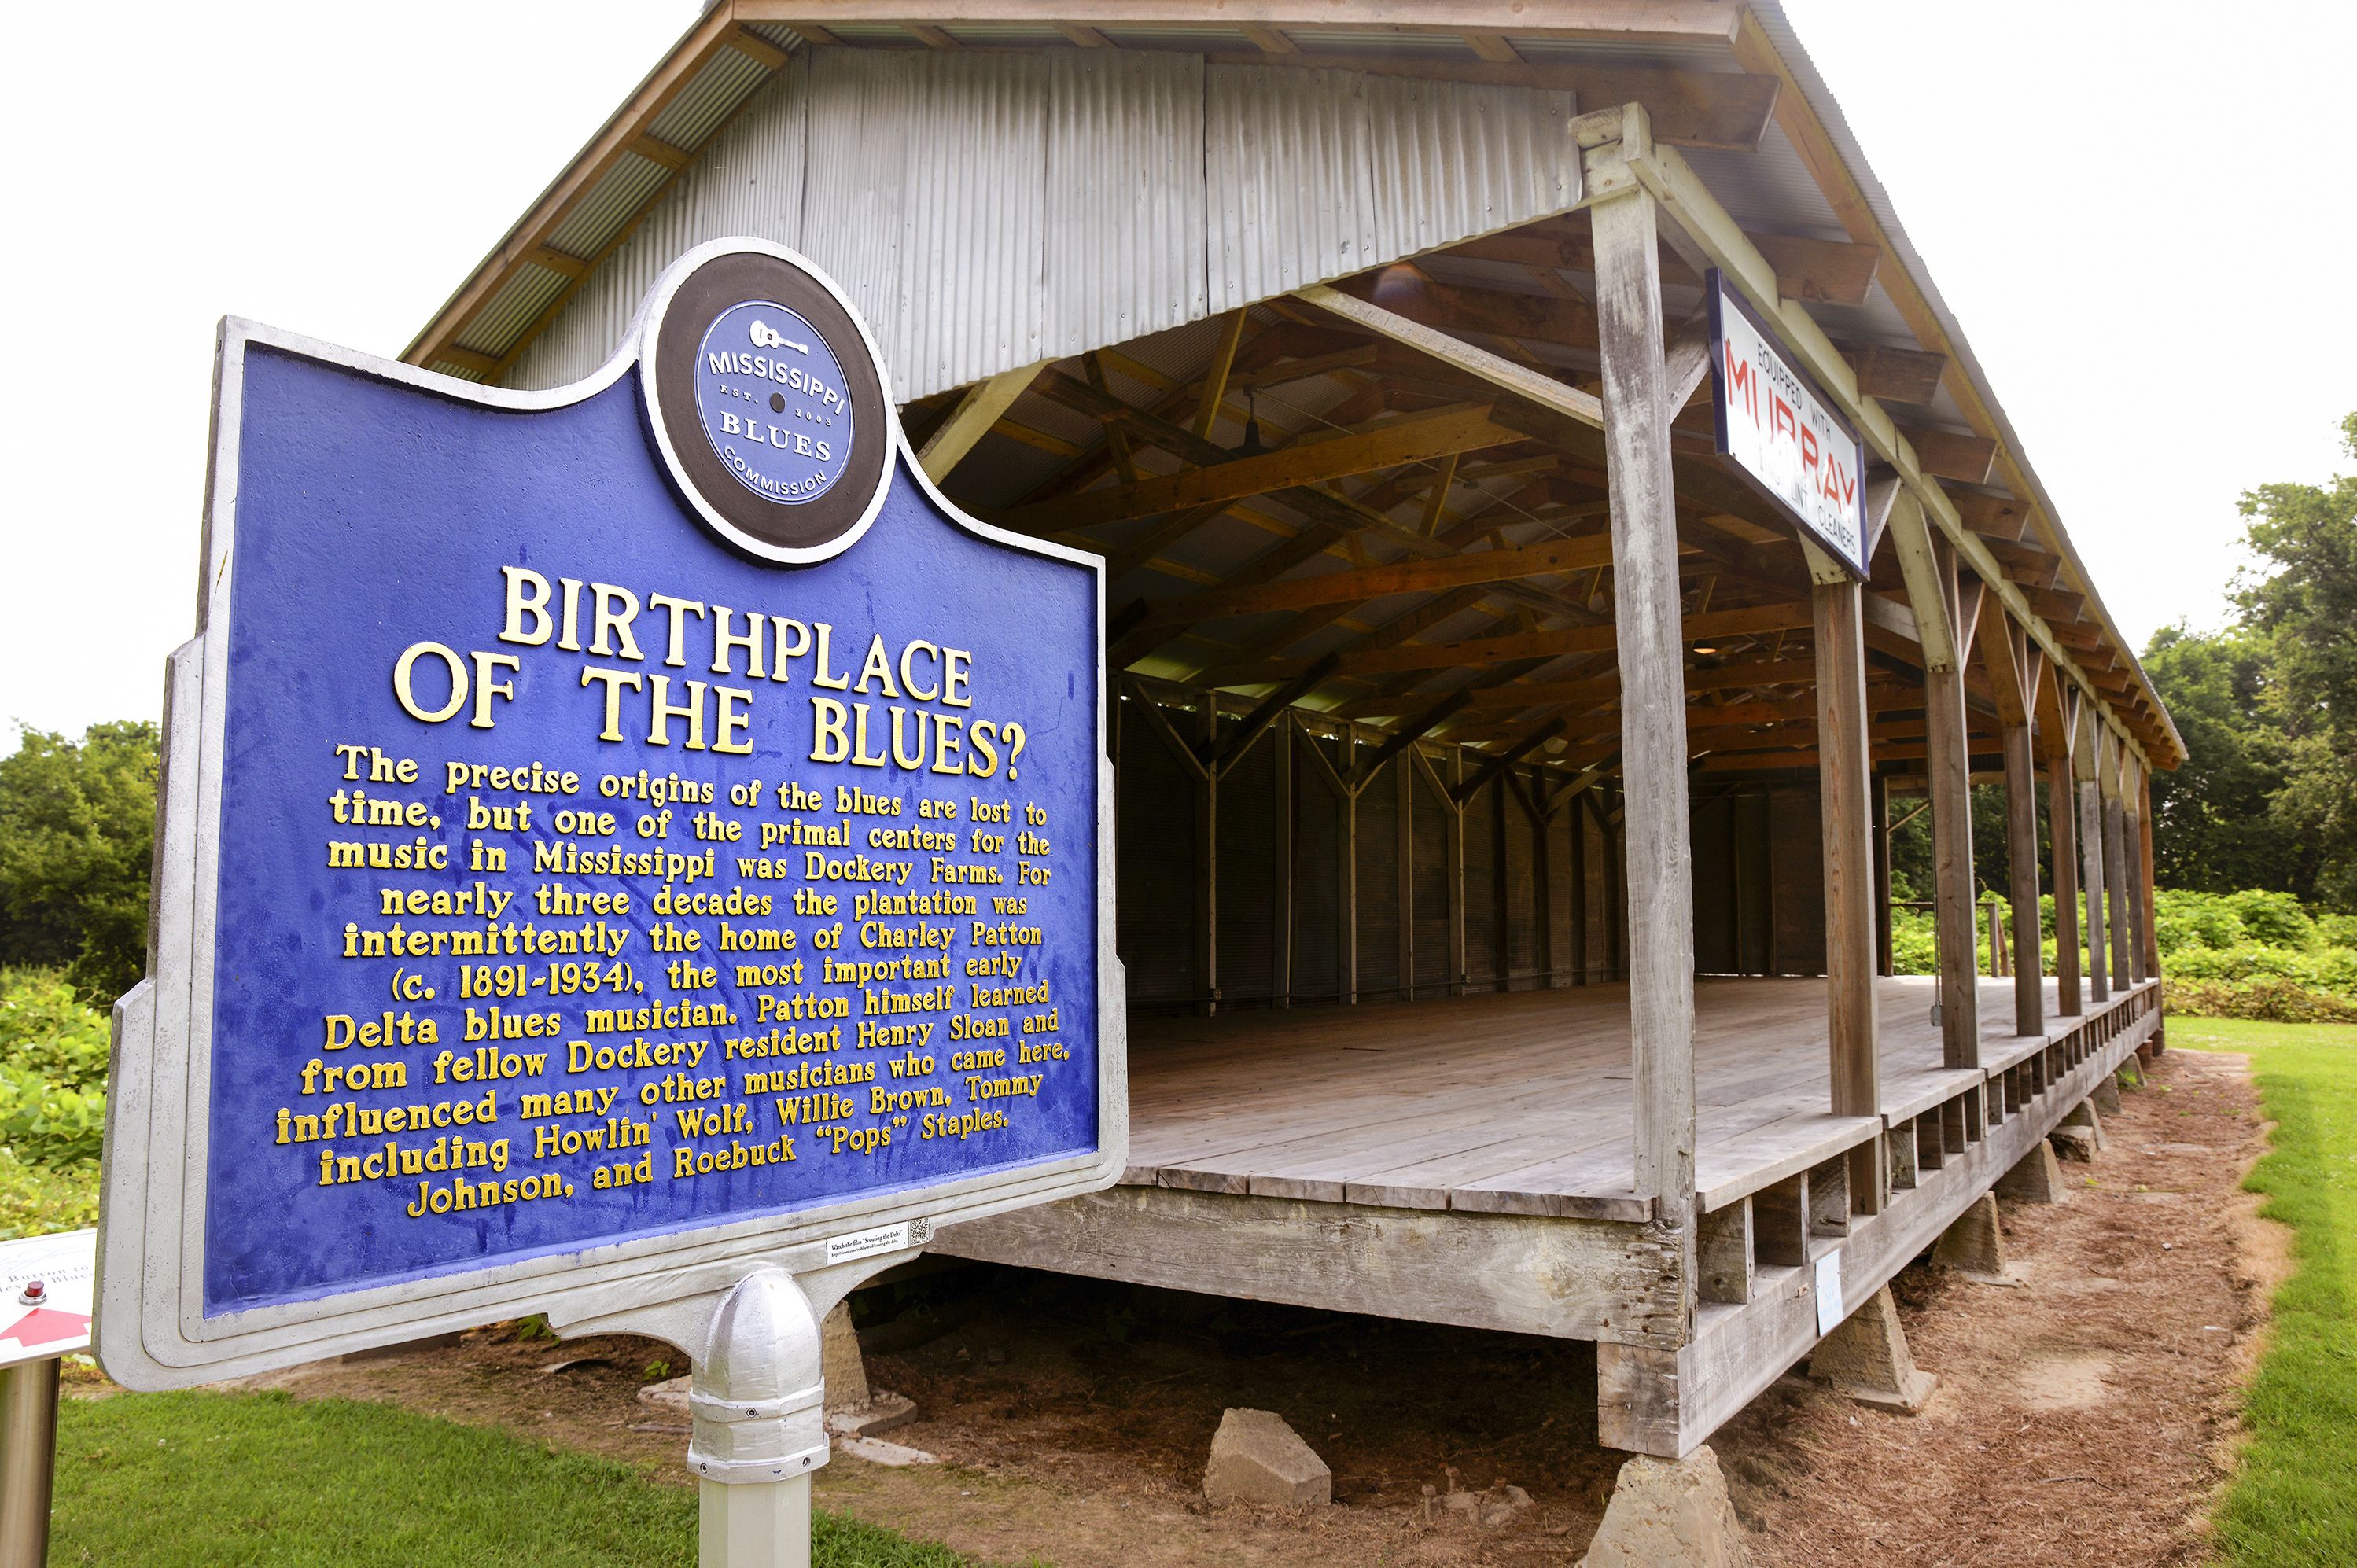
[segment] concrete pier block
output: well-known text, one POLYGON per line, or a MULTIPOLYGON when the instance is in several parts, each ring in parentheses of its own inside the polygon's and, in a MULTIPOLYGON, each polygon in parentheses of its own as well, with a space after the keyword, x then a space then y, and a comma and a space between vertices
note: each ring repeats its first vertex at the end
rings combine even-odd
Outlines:
POLYGON ((2008 1284, 2018 1283, 2006 1270, 1995 1194, 1985 1193, 1962 1213, 1935 1243, 1932 1253, 1933 1264, 1957 1269, 1968 1277, 1982 1283, 2008 1284))
POLYGON ((2106 1075, 2097 1080, 2091 1096, 2091 1103, 2104 1114, 2117 1115, 2121 1109, 2119 1085, 2115 1076, 2106 1075))
POLYGON ((1897 1315, 1894 1299, 1887 1286, 1879 1290, 1820 1343, 1809 1359, 1809 1376, 1827 1381, 1850 1399, 1879 1408, 1912 1414, 1921 1412, 1938 1380, 1916 1368, 1897 1315))
POLYGON ((864 1410, 872 1399, 860 1347, 846 1302, 839 1302, 827 1313, 821 1325, 822 1373, 824 1384, 824 1405, 828 1412, 864 1410))
POLYGON ((1581 1561, 1581 1568, 1749 1568, 1748 1550, 1715 1452, 1706 1444, 1680 1461, 1637 1455, 1623 1465, 1602 1522, 1581 1561))
POLYGON ((2066 1201, 2068 1193, 2052 1145, 2041 1139, 1996 1183, 1995 1191, 2004 1197, 2029 1203, 2052 1204, 2066 1201))

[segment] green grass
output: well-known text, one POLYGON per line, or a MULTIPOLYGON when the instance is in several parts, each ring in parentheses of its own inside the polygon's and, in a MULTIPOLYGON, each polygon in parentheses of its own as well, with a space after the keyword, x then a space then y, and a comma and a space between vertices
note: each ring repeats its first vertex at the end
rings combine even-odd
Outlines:
POLYGON ((2249 1052, 2266 1114, 2277 1123, 2271 1152, 2259 1162, 2246 1186, 2268 1197, 2263 1213, 2293 1228, 2294 1275, 2276 1293, 2274 1338, 2248 1399, 2246 1416, 2253 1434, 2216 1520, 2222 1563, 2244 1568, 2357 1563, 2357 1026, 2278 1024, 2175 1016, 2168 1024, 2171 1046, 2249 1052))
MULTIPOLYGON (((252 1564, 424 1568, 516 1564, 540 1568, 677 1568, 694 1562, 697 1495, 693 1487, 658 1483, 631 1466, 376 1404, 334 1400, 297 1402, 283 1394, 180 1393, 66 1401, 60 1414, 50 1563, 188 1568, 252 1564)), ((941 1546, 913 1544, 877 1528, 822 1515, 814 1530, 814 1563, 823 1568, 962 1568, 966 1560, 941 1546)))

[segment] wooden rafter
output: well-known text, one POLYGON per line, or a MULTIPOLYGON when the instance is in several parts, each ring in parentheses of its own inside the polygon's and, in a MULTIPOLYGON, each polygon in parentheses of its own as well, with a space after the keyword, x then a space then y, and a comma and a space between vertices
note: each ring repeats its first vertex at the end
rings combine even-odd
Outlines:
POLYGON ((990 520, 1001 526, 1039 536, 1325 483, 1350 476, 1522 441, 1522 433, 1491 422, 1489 404, 1471 404, 1364 426, 1326 438, 1302 441, 1256 456, 1233 457, 1166 476, 1142 477, 1112 489, 1090 490, 997 513, 990 520))

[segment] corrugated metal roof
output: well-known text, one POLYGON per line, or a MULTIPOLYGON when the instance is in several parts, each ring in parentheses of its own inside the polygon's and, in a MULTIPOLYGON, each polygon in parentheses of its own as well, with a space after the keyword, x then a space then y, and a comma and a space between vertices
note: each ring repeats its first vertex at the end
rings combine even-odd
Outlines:
POLYGON ((744 112, 714 140, 704 156, 665 192, 630 237, 591 272, 565 306, 518 356, 506 380, 509 385, 530 388, 554 387, 587 376, 619 347, 653 281, 671 260, 707 240, 743 234, 799 247, 804 160, 802 102, 809 67, 807 56, 798 56, 752 96, 744 112))
POLYGON ((647 133, 661 141, 683 149, 698 148, 770 75, 770 67, 737 48, 723 48, 718 51, 647 127, 647 133))
POLYGON ((501 287, 457 339, 457 346, 497 359, 504 356, 508 348, 537 321, 570 282, 565 274, 527 263, 501 287))
POLYGON ((587 257, 597 255, 624 226, 638 215, 656 190, 670 177, 670 171, 659 163, 627 151, 621 155, 544 242, 552 248, 569 255, 587 257))

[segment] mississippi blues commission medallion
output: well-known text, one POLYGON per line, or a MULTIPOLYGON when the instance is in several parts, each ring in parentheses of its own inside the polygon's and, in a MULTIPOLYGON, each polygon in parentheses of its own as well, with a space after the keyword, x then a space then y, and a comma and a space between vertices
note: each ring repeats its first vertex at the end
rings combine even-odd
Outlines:
POLYGON ((892 414, 876 348, 841 295, 789 252, 745 249, 740 242, 690 266, 651 306, 644 353, 648 410, 657 445, 685 499, 716 532, 747 553, 778 563, 803 564, 826 558, 855 541, 881 506, 892 431, 892 414))

